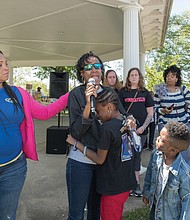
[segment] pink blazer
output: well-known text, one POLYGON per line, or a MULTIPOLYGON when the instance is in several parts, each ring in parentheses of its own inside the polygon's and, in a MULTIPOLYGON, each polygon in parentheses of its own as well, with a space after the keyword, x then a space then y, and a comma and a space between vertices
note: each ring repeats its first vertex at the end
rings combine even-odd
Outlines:
POLYGON ((23 105, 25 117, 20 127, 22 138, 23 145, 22 148, 27 158, 29 158, 33 160, 38 160, 38 157, 36 148, 35 135, 33 118, 41 120, 45 120, 49 119, 54 116, 62 110, 67 107, 68 99, 69 92, 62 96, 56 101, 52 103, 47 106, 45 106, 41 104, 35 100, 33 98, 28 92, 20 87, 17 87, 20 92, 22 96, 23 101, 23 105))

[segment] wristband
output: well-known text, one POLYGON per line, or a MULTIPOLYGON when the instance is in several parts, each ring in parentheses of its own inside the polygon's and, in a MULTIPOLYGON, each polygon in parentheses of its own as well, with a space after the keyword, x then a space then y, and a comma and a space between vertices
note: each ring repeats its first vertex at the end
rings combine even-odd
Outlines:
POLYGON ((84 157, 86 157, 86 154, 87 146, 84 146, 83 153, 84 157))
POLYGON ((75 141, 73 147, 73 151, 76 151, 77 150, 77 146, 76 146, 78 141, 75 141))

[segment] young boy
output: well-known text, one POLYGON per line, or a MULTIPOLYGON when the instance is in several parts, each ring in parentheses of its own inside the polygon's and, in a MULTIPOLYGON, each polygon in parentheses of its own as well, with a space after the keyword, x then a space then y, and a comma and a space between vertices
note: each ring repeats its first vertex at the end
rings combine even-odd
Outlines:
POLYGON ((180 152, 187 149, 189 145, 190 138, 190 134, 186 125, 182 123, 178 122, 173 122, 169 121, 161 131, 159 136, 156 141, 156 149, 152 152, 150 160, 148 166, 144 182, 143 193, 143 201, 146 205, 150 207, 150 220, 158 220, 162 219, 173 220, 190 220, 190 168, 187 164, 182 157, 180 152))

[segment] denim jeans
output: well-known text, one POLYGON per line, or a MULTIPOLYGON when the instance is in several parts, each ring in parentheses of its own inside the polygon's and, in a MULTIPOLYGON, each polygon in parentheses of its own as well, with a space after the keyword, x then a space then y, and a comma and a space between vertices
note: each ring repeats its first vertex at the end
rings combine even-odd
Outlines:
POLYGON ((150 211, 150 220, 155 220, 155 206, 154 203, 150 211))
POLYGON ((24 184, 26 176, 27 169, 26 160, 24 153, 16 160, 16 161, 8 165, 1 167, 0 168, 0 220, 15 220, 16 218, 16 212, 19 200, 20 194, 24 184))
POLYGON ((101 195, 96 192, 96 165, 79 162, 69 158, 67 162, 66 169, 66 177, 67 183, 68 197, 69 205, 68 220, 83 220, 84 218, 84 210, 87 203, 87 220, 99 220, 100 218, 100 203, 101 195))
POLYGON ((158 124, 158 133, 160 136, 160 132, 164 126, 164 124, 158 124))

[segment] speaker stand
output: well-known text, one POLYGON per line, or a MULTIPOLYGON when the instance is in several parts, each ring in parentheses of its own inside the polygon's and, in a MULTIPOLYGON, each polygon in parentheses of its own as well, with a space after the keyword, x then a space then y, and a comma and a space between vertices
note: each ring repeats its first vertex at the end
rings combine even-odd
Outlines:
POLYGON ((61 113, 60 111, 58 114, 58 129, 60 127, 60 123, 61 113))

